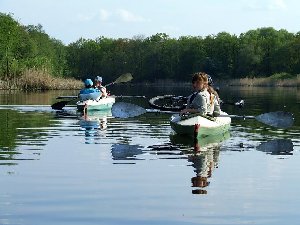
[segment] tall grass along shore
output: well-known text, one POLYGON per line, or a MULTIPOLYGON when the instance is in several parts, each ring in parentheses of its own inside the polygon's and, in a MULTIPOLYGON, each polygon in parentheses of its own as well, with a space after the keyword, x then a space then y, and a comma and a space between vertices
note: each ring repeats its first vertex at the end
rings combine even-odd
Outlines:
POLYGON ((275 74, 269 77, 260 78, 258 77, 247 78, 249 77, 243 78, 230 80, 229 82, 226 82, 227 85, 232 86, 245 86, 266 87, 274 87, 278 86, 283 87, 300 87, 300 73, 296 76, 290 76, 289 74, 283 73, 279 73, 281 74, 275 74))
MULTIPOLYGON (((0 79, 0 89, 5 90, 78 90, 83 88, 83 81, 72 78, 66 78, 54 77, 45 71, 27 70, 19 78, 12 79, 5 81, 0 79)), ((242 86, 265 87, 300 87, 300 75, 290 77, 290 75, 283 73, 281 74, 275 74, 269 77, 260 78, 258 77, 249 77, 237 79, 223 80, 215 80, 215 83, 222 86, 242 86)), ((178 82, 168 79, 166 80, 158 80, 152 83, 146 82, 136 84, 136 85, 149 86, 163 86, 161 87, 170 86, 174 87, 179 86, 188 86, 191 84, 188 82, 178 82)))
POLYGON ((73 78, 65 78, 55 77, 44 71, 38 70, 40 71, 34 70, 27 70, 19 77, 14 79, 10 79, 6 81, 0 80, 0 89, 7 90, 70 90, 79 89, 83 88, 83 83, 81 80, 77 80, 73 78))

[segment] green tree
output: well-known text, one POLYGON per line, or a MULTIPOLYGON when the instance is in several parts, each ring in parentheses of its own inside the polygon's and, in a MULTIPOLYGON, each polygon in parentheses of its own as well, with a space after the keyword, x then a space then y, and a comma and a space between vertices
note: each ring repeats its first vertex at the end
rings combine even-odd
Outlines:
POLYGON ((0 74, 2 78, 11 79, 19 75, 23 68, 22 60, 27 57, 31 55, 33 51, 33 44, 28 34, 10 15, 0 13, 0 28, 1 26, 0 34, 0 61, 1 65, 0 70, 0 74))

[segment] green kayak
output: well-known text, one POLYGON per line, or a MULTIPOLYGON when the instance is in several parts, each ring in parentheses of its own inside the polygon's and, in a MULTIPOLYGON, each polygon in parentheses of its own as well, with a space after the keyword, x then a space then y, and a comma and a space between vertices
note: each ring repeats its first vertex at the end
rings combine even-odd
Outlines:
POLYGON ((223 112, 221 112, 221 116, 219 117, 212 117, 204 116, 196 114, 184 115, 183 116, 178 114, 172 115, 170 123, 172 128, 177 134, 184 135, 194 136, 201 137, 206 137, 206 136, 222 134, 226 132, 230 129, 231 118, 230 117, 226 117, 227 113, 223 112))

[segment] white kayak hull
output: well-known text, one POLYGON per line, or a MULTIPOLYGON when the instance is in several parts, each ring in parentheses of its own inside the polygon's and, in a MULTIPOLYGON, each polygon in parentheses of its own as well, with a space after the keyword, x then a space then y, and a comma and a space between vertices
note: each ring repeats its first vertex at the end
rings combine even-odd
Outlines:
POLYGON ((93 110, 104 110, 111 109, 112 106, 115 102, 115 97, 109 97, 111 96, 103 98, 102 98, 98 100, 83 100, 79 101, 76 103, 78 112, 79 111, 83 111, 85 108, 90 111, 93 110))
POLYGON ((192 115, 185 117, 181 116, 178 114, 172 116, 171 119, 170 123, 172 128, 177 134, 201 137, 204 137, 212 135, 216 135, 221 134, 227 132, 230 128, 231 119, 230 117, 226 117, 227 113, 223 112, 221 112, 222 117, 217 117, 213 118, 205 117, 198 115, 192 115))

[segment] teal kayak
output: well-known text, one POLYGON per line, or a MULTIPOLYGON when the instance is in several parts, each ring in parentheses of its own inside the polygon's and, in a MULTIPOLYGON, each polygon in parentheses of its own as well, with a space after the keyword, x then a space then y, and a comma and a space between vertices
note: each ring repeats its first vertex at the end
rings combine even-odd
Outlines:
POLYGON ((79 111, 83 111, 85 107, 88 111, 96 110, 99 111, 111 109, 112 106, 115 102, 115 97, 111 96, 107 96, 109 97, 101 98, 96 100, 92 100, 92 99, 78 101, 76 104, 77 106, 77 110, 79 111))

